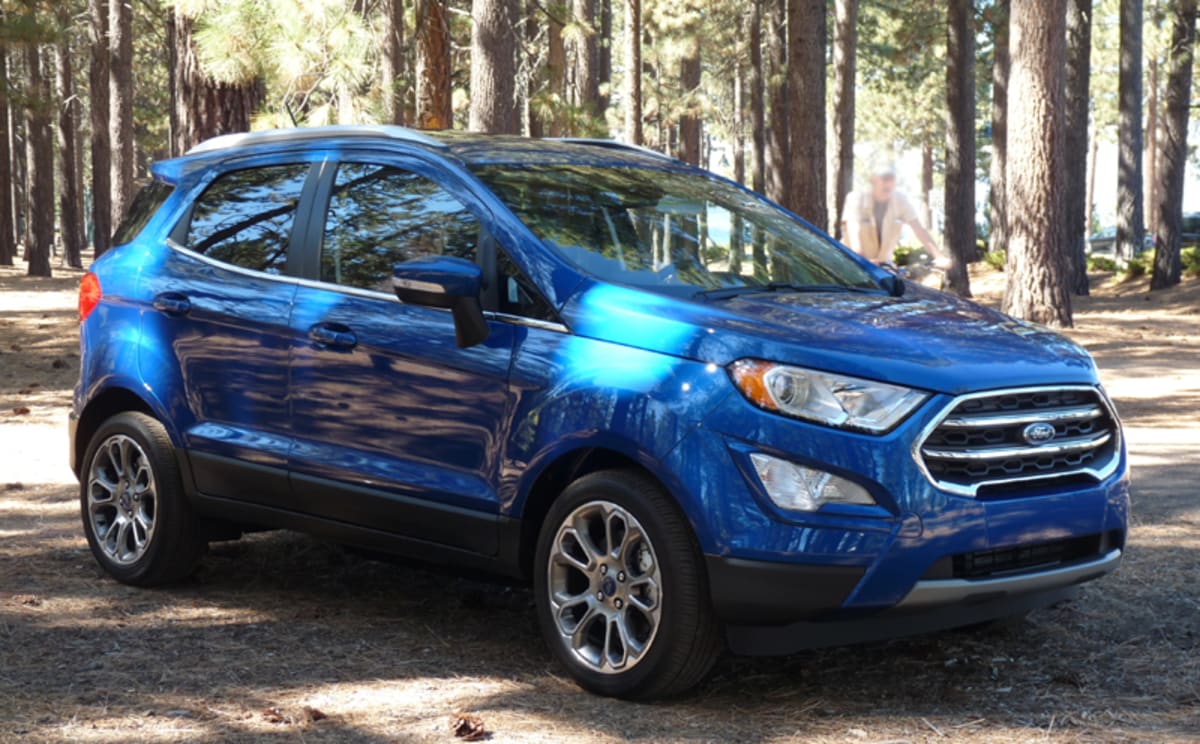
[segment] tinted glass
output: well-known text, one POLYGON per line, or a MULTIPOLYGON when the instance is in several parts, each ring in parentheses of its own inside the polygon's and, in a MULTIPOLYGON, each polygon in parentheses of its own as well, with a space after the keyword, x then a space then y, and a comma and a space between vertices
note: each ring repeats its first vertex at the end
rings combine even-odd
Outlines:
POLYGON ((288 244, 298 204, 310 166, 306 164, 289 164, 234 171, 220 176, 208 188, 194 205, 186 243, 189 248, 212 258, 241 267, 274 274, 282 273, 286 263, 288 244))
POLYGON ((131 241, 137 236, 173 191, 173 186, 161 181, 153 181, 140 189, 135 197, 125 217, 114 233, 112 240, 113 245, 122 245, 131 241))
POLYGON ((396 264, 428 255, 456 256, 474 262, 479 244, 484 235, 480 224, 464 205, 443 188, 427 178, 389 166, 346 163, 339 167, 326 218, 321 260, 321 279, 327 282, 390 293, 393 268, 396 264))
POLYGON ((498 269, 501 279, 501 288, 499 300, 499 310, 507 314, 549 321, 558 321, 558 317, 551 305, 543 297, 534 285, 503 250, 497 250, 498 269))
POLYGON ((545 242, 584 271, 604 280, 681 294, 717 289, 764 286, 773 283, 801 286, 880 290, 870 274, 846 251, 774 206, 725 182, 704 175, 646 168, 573 166, 480 166, 475 173, 545 242))

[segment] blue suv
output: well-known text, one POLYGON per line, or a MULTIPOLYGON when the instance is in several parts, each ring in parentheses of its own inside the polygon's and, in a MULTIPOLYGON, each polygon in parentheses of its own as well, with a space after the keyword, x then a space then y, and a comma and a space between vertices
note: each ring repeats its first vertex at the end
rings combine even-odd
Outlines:
POLYGON ((773 654, 988 622, 1048 605, 1118 566, 1124 548, 1130 491, 1120 424, 1087 353, 1062 336, 960 299, 912 285, 865 262, 798 218, 733 183, 648 150, 597 140, 538 140, 372 127, 340 127, 225 136, 157 165, 106 253, 81 283, 82 368, 71 419, 71 462, 80 479, 82 521, 94 556, 110 575, 132 585, 158 585, 188 576, 208 543, 262 528, 298 529, 368 550, 530 580, 539 624, 554 655, 585 688, 607 695, 647 698, 685 691, 703 678, 724 645, 741 654, 773 654))

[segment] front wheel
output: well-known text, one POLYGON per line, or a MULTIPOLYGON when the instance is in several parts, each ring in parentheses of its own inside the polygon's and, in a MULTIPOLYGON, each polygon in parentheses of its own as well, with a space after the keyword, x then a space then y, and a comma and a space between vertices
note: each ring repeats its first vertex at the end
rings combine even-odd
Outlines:
POLYGON ((84 460, 85 468, 81 481, 81 513, 87 540, 95 558, 108 573, 121 582, 142 586, 151 586, 167 583, 190 574, 205 546, 197 532, 197 524, 183 489, 174 449, 161 423, 143 413, 127 412, 111 417, 101 425, 89 444, 84 460))
POLYGON ((683 692, 700 682, 711 667, 719 651, 719 629, 710 607, 700 553, 688 526, 677 506, 652 479, 634 470, 615 470, 592 473, 574 482, 552 506, 539 535, 535 567, 535 592, 540 625, 550 648, 581 685, 596 693, 620 697, 649 699, 683 692))

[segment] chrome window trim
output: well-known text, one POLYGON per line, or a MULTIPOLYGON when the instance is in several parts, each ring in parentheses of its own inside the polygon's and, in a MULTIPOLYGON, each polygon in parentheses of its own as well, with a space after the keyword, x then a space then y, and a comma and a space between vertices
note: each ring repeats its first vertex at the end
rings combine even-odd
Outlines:
POLYGON ((1121 459, 1122 443, 1122 427, 1115 408, 1102 387, 1090 385, 1055 385, 1008 388, 975 392, 958 396, 949 401, 933 419, 923 428, 913 444, 911 454, 919 469, 932 486, 940 490, 974 499, 982 487, 1030 482, 1044 482, 1075 475, 1087 475, 1101 482, 1115 472, 1121 459), (1086 391, 1095 393, 1098 399, 1113 422, 1113 455, 1101 467, 1082 467, 1055 473, 1051 475, 1031 475, 985 480, 966 486, 959 484, 940 481, 931 474, 922 455, 922 450, 927 439, 951 414, 964 401, 1005 395, 1065 391, 1086 391))
POLYGON ((226 262, 210 257, 184 246, 169 236, 164 240, 169 249, 211 266, 253 278, 266 279, 288 284, 297 284, 301 282, 299 278, 283 274, 273 274, 247 268, 226 262))

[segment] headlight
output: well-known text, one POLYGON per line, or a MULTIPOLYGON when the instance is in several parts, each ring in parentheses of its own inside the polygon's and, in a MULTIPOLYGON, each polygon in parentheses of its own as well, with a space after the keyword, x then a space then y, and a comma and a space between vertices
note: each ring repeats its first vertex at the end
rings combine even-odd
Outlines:
POLYGON ((760 481, 771 500, 778 506, 784 509, 812 512, 818 510, 826 503, 873 505, 877 502, 862 486, 822 470, 807 467, 761 453, 751 453, 750 458, 760 481))
POLYGON ((928 394, 907 388, 868 380, 793 367, 757 360, 740 360, 730 367, 731 377, 743 394, 753 403, 768 410, 830 426, 879 434, 888 431, 907 416, 928 398, 928 394))

